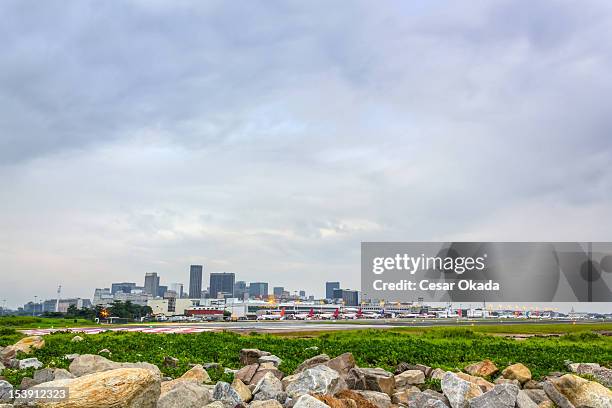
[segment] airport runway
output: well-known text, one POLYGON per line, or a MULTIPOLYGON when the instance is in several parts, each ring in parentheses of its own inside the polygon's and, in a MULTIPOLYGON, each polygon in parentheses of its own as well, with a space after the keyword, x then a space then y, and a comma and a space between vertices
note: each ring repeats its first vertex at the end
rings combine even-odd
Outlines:
POLYGON ((23 330, 22 332, 28 335, 43 335, 58 331, 65 331, 95 334, 106 331, 118 331, 152 333, 170 333, 183 334, 208 332, 225 330, 242 333, 255 332, 277 333, 290 332, 300 332, 342 330, 377 329, 385 329, 401 327, 461 326, 466 327, 478 325, 514 325, 537 324, 574 324, 599 323, 603 321, 585 321, 557 320, 553 321, 496 319, 484 320, 413 319, 370 319, 372 320, 346 321, 297 321, 293 320, 283 321, 259 321, 225 322, 179 323, 165 323, 118 325, 104 325, 93 327, 84 327, 56 329, 35 329, 23 330))

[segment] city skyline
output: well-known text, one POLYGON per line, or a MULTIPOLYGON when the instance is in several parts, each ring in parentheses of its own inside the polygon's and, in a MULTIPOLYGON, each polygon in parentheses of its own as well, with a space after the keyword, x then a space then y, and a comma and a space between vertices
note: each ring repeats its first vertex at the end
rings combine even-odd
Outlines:
POLYGON ((348 288, 360 288, 360 242, 393 241, 610 241, 612 202, 612 118, 608 101, 611 89, 612 47, 612 2, 595 1, 583 8, 564 1, 543 1, 528 7, 518 2, 355 2, 350 8, 321 3, 106 2, 102 4, 67 0, 61 7, 44 1, 31 8, 19 0, 0 3, 3 20, 0 83, 0 297, 13 307, 38 297, 53 298, 60 283, 64 297, 89 296, 92 289, 153 272, 163 275, 165 283, 186 282, 185 267, 205 264, 207 271, 234 271, 242 280, 266 282, 323 296, 320 282, 339 280, 348 288))

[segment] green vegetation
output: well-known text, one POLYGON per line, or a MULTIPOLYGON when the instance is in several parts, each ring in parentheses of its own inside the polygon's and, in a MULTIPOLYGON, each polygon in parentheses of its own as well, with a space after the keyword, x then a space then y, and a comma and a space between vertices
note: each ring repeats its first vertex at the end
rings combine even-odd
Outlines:
MULTIPOLYGON (((190 363, 218 362, 224 367, 239 368, 239 350, 243 348, 258 348, 272 352, 283 359, 280 369, 289 374, 304 360, 321 353, 336 356, 345 352, 353 352, 359 366, 376 366, 391 370, 400 362, 420 363, 449 370, 463 369, 468 364, 487 358, 492 360, 501 368, 517 362, 526 364, 537 379, 553 371, 565 371, 564 360, 568 359, 577 362, 596 362, 608 366, 612 365, 612 338, 589 332, 576 333, 558 337, 547 338, 535 337, 521 341, 497 336, 489 336, 464 328, 432 329, 418 336, 412 333, 380 330, 347 331, 323 334, 312 338, 289 338, 265 334, 240 335, 233 333, 169 334, 152 334, 117 332, 108 332, 96 335, 86 335, 84 341, 72 343, 73 333, 57 333, 45 337, 47 344, 45 348, 36 351, 34 355, 46 365, 66 368, 70 363, 62 357, 66 354, 96 354, 102 349, 107 348, 112 352, 111 359, 118 361, 147 361, 159 366, 166 375, 177 377, 188 369, 190 363), (177 357, 180 361, 178 368, 165 368, 162 363, 165 356, 177 357)), ((215 381, 223 377, 223 370, 211 370, 211 376, 215 381)))
POLYGON ((96 326, 93 321, 84 319, 66 318, 53 318, 43 317, 21 316, 5 316, 0 318, 0 328, 6 327, 16 329, 54 328, 63 328, 89 326, 96 326))

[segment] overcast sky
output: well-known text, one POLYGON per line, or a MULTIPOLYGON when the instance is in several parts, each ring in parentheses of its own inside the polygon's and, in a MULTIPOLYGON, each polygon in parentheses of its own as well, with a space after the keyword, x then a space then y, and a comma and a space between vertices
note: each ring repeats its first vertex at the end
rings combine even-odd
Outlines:
POLYGON ((42 1, 1 1, 0 7, 0 299, 15 307, 34 298, 52 298, 59 283, 64 296, 92 297, 95 287, 109 287, 112 281, 143 281, 145 272, 160 272, 162 284, 188 281, 189 264, 204 264, 206 280, 210 271, 236 272, 238 280, 260 281, 323 296, 325 280, 340 280, 343 287, 359 287, 360 241, 539 240, 612 240, 612 6, 609 1, 332 2, 42 1))

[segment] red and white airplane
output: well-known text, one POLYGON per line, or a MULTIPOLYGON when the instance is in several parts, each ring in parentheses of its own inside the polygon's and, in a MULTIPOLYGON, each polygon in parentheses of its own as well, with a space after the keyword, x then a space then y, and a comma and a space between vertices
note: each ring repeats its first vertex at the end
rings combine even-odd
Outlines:
POLYGON ((267 314, 261 315, 257 317, 257 320, 284 320, 285 318, 285 308, 282 308, 279 314, 267 314))
POLYGON ((314 310, 312 307, 309 312, 310 313, 305 313, 295 314, 294 317, 295 319, 300 320, 310 320, 314 318, 315 317, 314 310))

